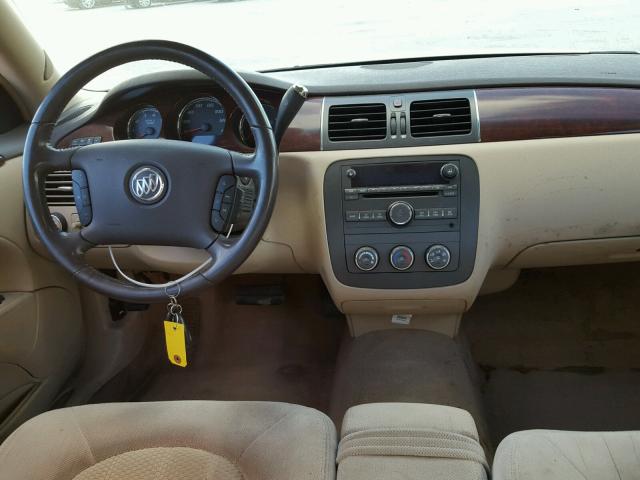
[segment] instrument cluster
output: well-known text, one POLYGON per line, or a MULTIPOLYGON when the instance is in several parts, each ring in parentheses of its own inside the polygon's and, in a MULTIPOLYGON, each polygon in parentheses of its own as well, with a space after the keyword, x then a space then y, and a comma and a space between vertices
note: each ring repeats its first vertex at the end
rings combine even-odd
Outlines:
MULTIPOLYGON (((200 96, 193 99, 180 102, 172 108, 151 104, 138 104, 127 114, 126 127, 122 121, 120 127, 115 129, 116 137, 130 139, 151 139, 164 138, 175 139, 209 145, 219 145, 222 137, 228 135, 227 129, 231 128, 236 139, 240 141, 245 147, 253 148, 254 144, 250 129, 243 114, 237 107, 228 109, 219 98, 212 96, 200 96)), ((263 101, 263 106, 272 124, 274 123, 277 110, 269 103, 263 101)))

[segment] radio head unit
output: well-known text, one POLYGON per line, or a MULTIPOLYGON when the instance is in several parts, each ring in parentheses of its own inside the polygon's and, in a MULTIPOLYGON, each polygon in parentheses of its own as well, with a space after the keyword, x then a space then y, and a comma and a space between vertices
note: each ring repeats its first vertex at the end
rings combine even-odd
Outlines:
POLYGON ((465 280, 470 275, 475 257, 477 233, 479 190, 477 169, 472 159, 462 156, 424 156, 344 161, 329 166, 325 178, 325 206, 328 238, 332 265, 339 280, 348 285, 376 288, 420 288, 458 283, 465 280))

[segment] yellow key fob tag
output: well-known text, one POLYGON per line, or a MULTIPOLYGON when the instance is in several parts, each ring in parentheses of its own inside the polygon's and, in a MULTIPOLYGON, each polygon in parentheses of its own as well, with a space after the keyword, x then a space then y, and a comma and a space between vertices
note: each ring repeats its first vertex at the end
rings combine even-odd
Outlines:
POLYGON ((165 336, 167 353, 169 361, 173 364, 182 367, 186 367, 187 365, 186 345, 185 336, 185 328, 184 324, 165 320, 164 323, 165 336))

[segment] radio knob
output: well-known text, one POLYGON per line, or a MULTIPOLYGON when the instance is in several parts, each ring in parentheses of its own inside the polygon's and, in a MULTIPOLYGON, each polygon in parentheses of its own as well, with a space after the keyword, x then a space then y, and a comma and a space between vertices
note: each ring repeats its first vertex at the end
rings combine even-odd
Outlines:
POLYGON ((442 166, 440 172, 441 175, 443 179, 449 180, 453 179, 458 176, 459 172, 458 166, 452 163, 447 163, 442 166))
POLYGON ((388 217, 391 222, 396 225, 401 226, 408 224, 413 218, 414 211, 412 206, 408 203, 404 201, 398 201, 391 204, 388 209, 388 217))
POLYGON ((406 270, 412 266, 414 262, 414 254, 412 250, 408 247, 404 246, 397 246, 390 252, 390 262, 393 267, 397 270, 403 271, 406 270))
POLYGON ((432 269, 437 270, 441 270, 447 267, 450 263, 451 259, 451 255, 449 249, 443 245, 433 245, 427 249, 425 256, 425 260, 428 266, 432 269))
POLYGON ((366 246, 358 249, 355 254, 354 260, 357 267, 358 268, 363 271, 370 271, 374 269, 378 265, 379 259, 378 253, 375 249, 371 247, 366 246))

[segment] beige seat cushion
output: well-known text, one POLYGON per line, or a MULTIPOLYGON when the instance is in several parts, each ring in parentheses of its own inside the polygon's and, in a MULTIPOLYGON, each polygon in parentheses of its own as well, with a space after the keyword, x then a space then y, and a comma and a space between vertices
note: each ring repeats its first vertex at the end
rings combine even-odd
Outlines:
POLYGON ((505 438, 499 445, 494 459, 493 480, 624 480, 640 480, 640 431, 610 432, 581 432, 542 430, 532 430, 514 433, 505 438))
POLYGON ((339 480, 407 480, 430 479, 482 480, 487 478, 488 467, 484 451, 480 445, 474 420, 468 412, 457 408, 437 405, 406 403, 378 403, 356 406, 348 410, 343 421, 341 437, 337 458, 339 480))
POLYGON ((93 405, 51 411, 32 419, 17 430, 0 446, 0 480, 226 480, 289 479, 330 480, 335 478, 335 462, 336 437, 334 425, 324 414, 312 409, 283 403, 182 401, 176 402, 132 403, 93 405))

